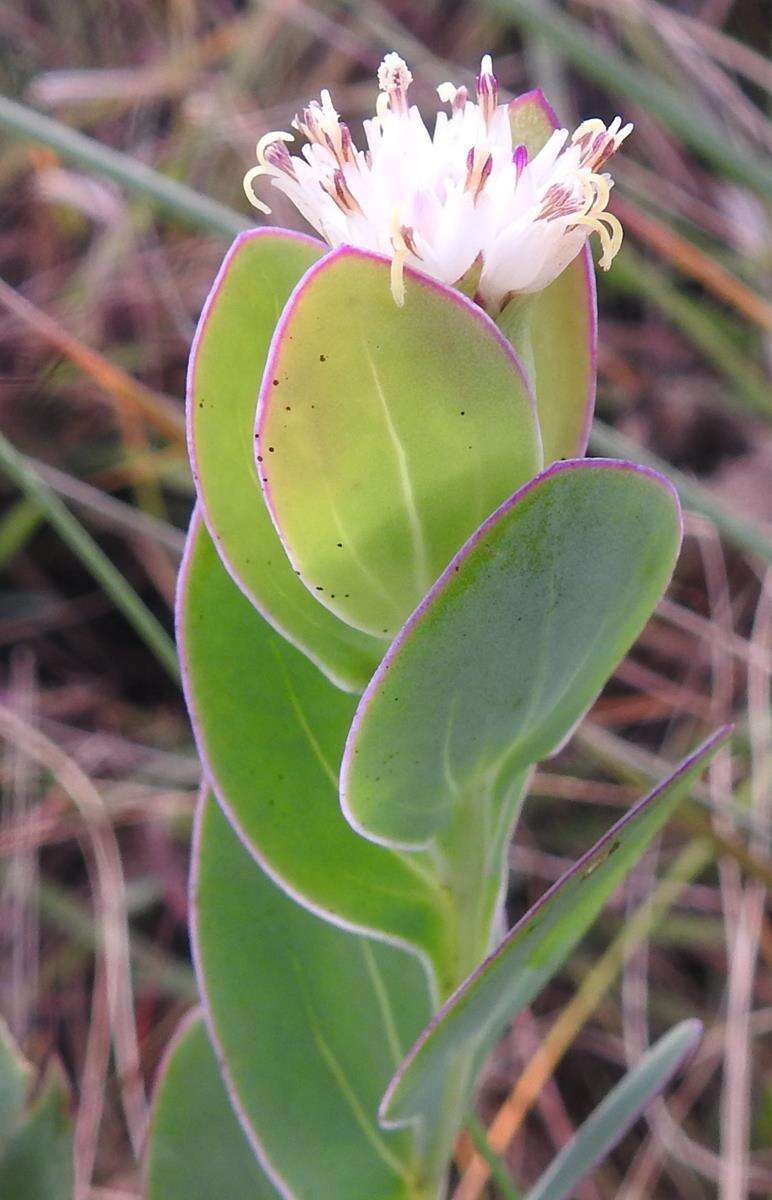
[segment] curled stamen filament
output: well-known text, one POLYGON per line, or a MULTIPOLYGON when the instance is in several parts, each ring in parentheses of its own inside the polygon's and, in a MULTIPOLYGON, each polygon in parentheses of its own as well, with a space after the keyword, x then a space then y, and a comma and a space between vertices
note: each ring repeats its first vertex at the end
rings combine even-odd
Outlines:
POLYGON ((275 176, 278 170, 266 160, 266 152, 271 145, 277 142, 285 142, 289 143, 295 140, 292 134, 282 131, 272 131, 262 136, 256 145, 256 154, 258 165, 249 170, 244 177, 243 184, 246 195, 251 204, 266 215, 271 213, 270 207, 257 196, 253 186, 255 179, 262 176, 275 176))
POLYGON ((602 269, 608 270, 622 243, 623 231, 620 221, 615 215, 605 210, 610 196, 610 182, 604 175, 591 174, 587 180, 584 207, 575 217, 572 224, 587 226, 599 236, 602 252, 598 263, 602 269))

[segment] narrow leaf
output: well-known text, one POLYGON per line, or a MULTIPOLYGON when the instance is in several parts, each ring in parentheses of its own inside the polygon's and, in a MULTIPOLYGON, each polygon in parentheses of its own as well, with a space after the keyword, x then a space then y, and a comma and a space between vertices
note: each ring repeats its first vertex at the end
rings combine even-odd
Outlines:
POLYGON ((574 946, 587 931, 620 881, 644 852, 730 731, 723 727, 690 756, 657 789, 634 807, 537 902, 510 932, 496 951, 466 980, 425 1029, 389 1085, 381 1107, 382 1119, 386 1126, 401 1125, 431 1113, 441 1093, 448 1064, 465 1052, 478 1061, 491 1048, 507 1023, 525 1007, 558 970, 574 946))
POLYGON ((568 1200, 583 1177, 611 1151, 646 1107, 666 1086, 698 1044, 702 1035, 702 1024, 696 1020, 687 1020, 676 1026, 645 1052, 635 1067, 631 1069, 595 1110, 570 1141, 564 1146, 545 1173, 528 1193, 525 1200, 568 1200))

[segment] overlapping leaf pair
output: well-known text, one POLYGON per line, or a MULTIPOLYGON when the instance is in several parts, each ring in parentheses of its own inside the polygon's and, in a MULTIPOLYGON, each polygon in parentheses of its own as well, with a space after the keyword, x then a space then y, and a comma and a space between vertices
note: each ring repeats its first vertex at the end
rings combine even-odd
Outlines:
MULTIPOLYGON (((504 310, 499 327, 464 295, 409 272, 403 309, 391 301, 388 261, 347 247, 325 255, 320 243, 293 234, 261 231, 240 237, 225 259, 200 323, 190 369, 189 420, 198 499, 179 587, 179 635, 188 703, 207 783, 198 814, 192 882, 195 958, 207 1023, 187 1026, 162 1077, 148 1167, 150 1200, 217 1195, 342 1200, 434 1200, 443 1194, 449 1157, 482 1062, 504 1026, 551 978, 704 765, 715 737, 611 830, 499 944, 507 847, 532 766, 562 745, 639 633, 670 579, 682 535, 677 497, 662 478, 630 464, 583 459, 594 394, 595 306, 591 267, 583 254, 525 312, 504 310)), ((592 1128, 593 1155, 620 1134, 641 1102, 666 1081, 698 1035, 688 1024, 644 1060, 592 1128)), ((581 1138, 535 1194, 558 1198, 593 1158, 581 1138)), ((520 142, 539 145, 550 129, 547 107, 535 96, 517 109, 520 142)))

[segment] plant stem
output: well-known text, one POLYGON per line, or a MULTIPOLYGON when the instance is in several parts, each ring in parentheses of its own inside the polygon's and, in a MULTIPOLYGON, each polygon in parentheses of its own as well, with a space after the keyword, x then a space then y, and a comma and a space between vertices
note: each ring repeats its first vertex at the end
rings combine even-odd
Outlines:
MULTIPOLYGON (((560 1013, 524 1070, 510 1095, 499 1110, 488 1132, 488 1143, 493 1153, 502 1154, 521 1126, 532 1104, 568 1049, 575 1037, 614 982, 626 961, 649 935, 678 897, 685 885, 700 874, 714 857, 710 839, 700 837, 691 842, 682 850, 669 871, 646 902, 632 915, 610 946, 584 977, 572 999, 560 1013)), ((468 1165, 452 1200, 478 1200, 489 1173, 488 1163, 477 1155, 468 1165)))

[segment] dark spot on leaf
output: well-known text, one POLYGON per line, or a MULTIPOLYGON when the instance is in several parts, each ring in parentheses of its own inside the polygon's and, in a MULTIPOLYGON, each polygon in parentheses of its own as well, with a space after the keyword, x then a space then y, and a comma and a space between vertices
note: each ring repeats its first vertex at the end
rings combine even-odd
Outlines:
POLYGON ((343 545, 344 544, 339 542, 336 544, 338 548, 342 548, 343 545))
POLYGON ((286 407, 285 405, 285 411, 290 412, 291 410, 291 406, 287 405, 286 407))
POLYGON ((316 585, 315 590, 322 591, 324 590, 323 586, 319 585, 316 585))
POLYGON ((278 378, 274 378, 272 382, 274 387, 278 386, 280 382, 278 378))
POLYGON ((257 455, 257 462, 262 462, 263 460, 263 456, 261 455, 257 455))
POLYGON ((327 359, 326 355, 320 353, 319 357, 319 361, 323 363, 327 361, 327 359))
POLYGON ((463 416, 465 415, 465 410, 460 410, 460 415, 463 416))

